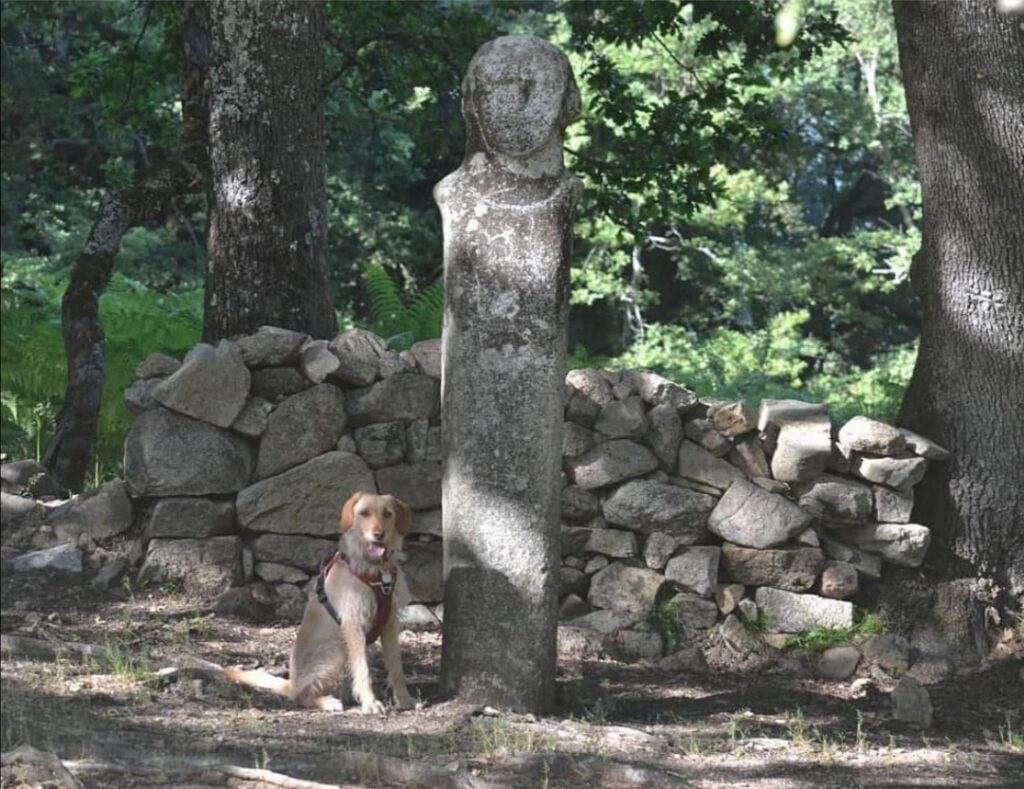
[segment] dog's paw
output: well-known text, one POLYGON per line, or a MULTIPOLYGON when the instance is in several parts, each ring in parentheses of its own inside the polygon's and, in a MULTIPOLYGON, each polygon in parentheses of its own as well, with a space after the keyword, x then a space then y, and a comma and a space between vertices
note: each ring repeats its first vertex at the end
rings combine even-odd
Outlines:
POLYGON ((394 695, 395 707, 399 710, 409 710, 417 707, 417 703, 408 692, 396 692, 394 695))
POLYGON ((344 710, 344 706, 341 700, 333 696, 325 696, 320 699, 319 703, 319 707, 322 711, 331 712, 341 712, 344 710))
POLYGON ((361 704, 360 711, 362 714, 369 715, 385 715, 387 712, 385 705, 377 699, 372 699, 361 704))

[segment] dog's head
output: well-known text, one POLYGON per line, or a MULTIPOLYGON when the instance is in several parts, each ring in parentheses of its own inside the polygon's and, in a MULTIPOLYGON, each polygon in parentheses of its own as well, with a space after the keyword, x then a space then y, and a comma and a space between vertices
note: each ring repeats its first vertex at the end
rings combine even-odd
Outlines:
POLYGON ((404 536, 408 534, 411 527, 411 511, 408 505, 393 495, 380 495, 359 491, 350 496, 343 506, 340 521, 340 529, 347 548, 346 553, 353 558, 361 558, 373 565, 385 560, 391 552, 400 550, 404 536))

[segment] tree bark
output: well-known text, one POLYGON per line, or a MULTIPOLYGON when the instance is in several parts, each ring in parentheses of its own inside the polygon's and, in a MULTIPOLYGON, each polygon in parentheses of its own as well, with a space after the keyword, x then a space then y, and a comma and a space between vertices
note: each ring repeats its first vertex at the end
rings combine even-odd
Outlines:
POLYGON ((99 300, 109 282, 121 240, 129 228, 159 219, 174 198, 202 189, 205 166, 205 125, 206 12, 204 3, 188 2, 184 8, 182 25, 185 59, 182 83, 182 128, 177 156, 159 157, 170 160, 123 193, 103 195, 99 214, 74 265, 61 305, 62 332, 67 364, 67 383, 62 407, 56 419, 54 433, 41 460, 62 485, 72 491, 82 490, 93 452, 105 374, 105 337, 99 314, 99 300))
POLYGON ((332 338, 336 328, 325 250, 324 134, 320 82, 320 49, 325 27, 321 2, 213 0, 210 5, 212 41, 210 131, 211 188, 207 248, 208 256, 204 311, 204 339, 208 341, 253 331, 268 324, 305 332, 317 338, 332 338))
POLYGON ((919 490, 913 518, 933 528, 933 545, 926 564, 935 578, 992 577, 1024 603, 1024 254, 1024 34, 1020 18, 998 13, 994 2, 894 2, 902 74, 920 174, 923 202, 922 245, 912 264, 911 277, 924 311, 919 356, 900 414, 901 424, 939 442, 953 453, 950 462, 933 464, 919 490))

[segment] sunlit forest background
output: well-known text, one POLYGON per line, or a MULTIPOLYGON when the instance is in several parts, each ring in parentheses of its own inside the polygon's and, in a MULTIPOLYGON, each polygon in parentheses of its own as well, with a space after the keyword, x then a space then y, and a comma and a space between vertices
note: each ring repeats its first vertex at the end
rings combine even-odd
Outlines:
MULTIPOLYGON (((586 184, 576 223, 569 365, 649 366, 707 396, 790 397, 828 402, 837 419, 859 412, 893 420, 914 362, 918 313, 907 275, 917 245, 920 203, 890 8, 880 0, 828 0, 804 7, 794 35, 761 47, 739 17, 729 26, 702 16, 700 2, 683 8, 684 19, 652 20, 659 3, 607 16, 575 3, 329 3, 322 79, 327 133, 328 254, 340 327, 366 325, 400 348, 440 333, 441 234, 430 189, 461 160, 463 142, 458 83, 474 50, 494 34, 529 32, 546 37, 569 53, 583 94, 583 116, 569 131, 565 162, 586 184)), ((119 0, 110 2, 2 3, 2 450, 13 456, 38 457, 51 432, 65 385, 59 299, 105 191, 123 189, 174 145, 179 117, 180 42, 175 4, 119 0)), ((200 196, 177 203, 159 225, 134 230, 126 237, 101 308, 107 339, 107 378, 93 482, 118 474, 130 414, 120 400, 138 362, 153 350, 180 356, 201 337, 206 205, 200 196)))

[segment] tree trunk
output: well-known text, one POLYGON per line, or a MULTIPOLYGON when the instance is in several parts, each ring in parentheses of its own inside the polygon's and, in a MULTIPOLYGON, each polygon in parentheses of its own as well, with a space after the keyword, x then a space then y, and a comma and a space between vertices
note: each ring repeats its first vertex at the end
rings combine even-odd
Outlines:
POLYGON ((933 544, 927 568, 938 578, 989 576, 1011 591, 1020 606, 1024 592, 1024 109, 1024 35, 1019 18, 998 13, 993 2, 914 2, 894 2, 902 74, 915 144, 923 198, 922 244, 910 273, 923 307, 920 354, 900 414, 900 423, 939 442, 953 453, 950 462, 933 464, 919 490, 913 518, 933 528, 933 544))
POLYGON ((62 330, 67 366, 67 383, 62 407, 57 417, 54 434, 45 451, 42 461, 63 486, 73 491, 81 491, 92 458, 105 375, 105 337, 99 314, 99 301, 111 277, 113 266, 122 238, 129 228, 161 218, 172 199, 202 189, 205 164, 205 123, 206 13, 204 3, 186 2, 182 22, 185 62, 182 84, 182 128, 177 156, 160 157, 171 160, 122 193, 102 197, 99 215, 74 266, 61 305, 62 330))
POLYGON ((325 252, 324 134, 320 83, 320 50, 324 27, 322 3, 293 0, 214 0, 210 5, 212 43, 210 129, 211 188, 207 248, 208 256, 204 311, 204 338, 208 341, 256 330, 266 324, 302 331, 319 338, 333 337, 336 326, 325 252))

